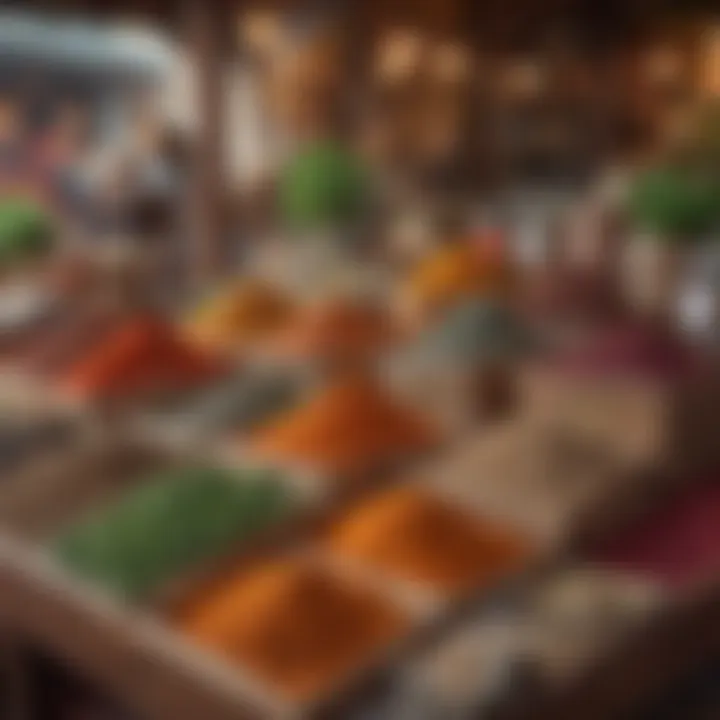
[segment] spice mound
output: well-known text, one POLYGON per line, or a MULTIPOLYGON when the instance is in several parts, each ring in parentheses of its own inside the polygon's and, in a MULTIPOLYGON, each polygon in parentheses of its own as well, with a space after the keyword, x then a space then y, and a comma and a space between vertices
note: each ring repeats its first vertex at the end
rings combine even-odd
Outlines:
POLYGON ((226 349, 234 345, 253 341, 277 329, 286 323, 292 312, 292 306, 287 298, 268 284, 258 281, 247 281, 236 285, 221 292, 199 308, 188 324, 188 337, 201 345, 213 348, 226 349))
POLYGON ((509 270, 504 261, 497 257, 481 252, 470 244, 458 243, 441 249, 420 263, 410 276, 404 289, 408 300, 414 304, 431 311, 443 309, 463 298, 479 295, 496 296, 505 296, 509 290, 510 284, 509 270))
POLYGON ((180 621, 181 628, 199 643, 220 652, 246 667, 259 678, 279 688, 293 698, 308 699, 328 690, 352 671, 358 669, 403 632, 407 623, 401 612, 388 602, 364 590, 346 583, 315 568, 288 560, 281 560, 229 579, 185 611, 180 621))
POLYGON ((370 356, 389 347, 394 338, 394 333, 388 318, 380 309, 360 302, 342 301, 333 301, 310 309, 285 331, 276 338, 271 349, 285 357, 295 359, 328 361, 351 359, 361 356, 370 356))
POLYGON ((379 569, 400 578, 423 584, 443 592, 454 593, 490 583, 524 564, 530 552, 524 540, 509 530, 491 526, 446 503, 429 492, 418 488, 399 488, 374 496, 352 511, 331 530, 330 545, 340 555, 379 569))
POLYGON ((181 572, 222 552, 230 545, 247 539, 284 517, 291 506, 290 497, 275 476, 257 472, 234 472, 213 468, 185 468, 152 478, 114 503, 72 526, 55 541, 54 550, 69 569, 129 599, 141 599, 181 572))
POLYGON ((192 389, 207 383, 222 374, 223 368, 213 360, 185 344, 174 332, 171 326, 152 316, 140 316, 128 320, 114 329, 96 346, 72 366, 61 380, 61 385, 72 394, 91 399, 115 399, 147 393, 164 392, 192 389))
POLYGON ((430 427, 410 410, 398 405, 369 377, 353 375, 337 381, 318 395, 269 426, 263 428, 254 436, 253 449, 268 459, 298 462, 324 472, 341 475, 367 472, 381 464, 431 448, 437 438, 430 427))

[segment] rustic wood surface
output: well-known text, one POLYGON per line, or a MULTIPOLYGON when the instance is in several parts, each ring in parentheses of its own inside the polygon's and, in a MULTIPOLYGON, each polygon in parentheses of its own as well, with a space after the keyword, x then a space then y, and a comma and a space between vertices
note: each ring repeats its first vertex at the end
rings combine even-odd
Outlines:
POLYGON ((45 586, 28 572, 3 561, 0 565, 0 585, 3 589, 0 605, 0 618, 35 645, 43 648, 82 677, 97 683, 145 717, 160 720, 247 720, 264 716, 241 700, 240 681, 236 693, 218 691, 218 686, 180 662, 174 662, 142 623, 120 614, 104 614, 90 611, 70 595, 45 586))

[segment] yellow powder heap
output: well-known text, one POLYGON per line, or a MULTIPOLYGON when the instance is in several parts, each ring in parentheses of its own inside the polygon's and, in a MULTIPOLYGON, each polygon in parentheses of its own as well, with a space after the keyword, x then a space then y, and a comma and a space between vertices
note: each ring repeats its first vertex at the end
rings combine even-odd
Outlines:
POLYGON ((247 280, 234 285, 221 292, 200 308, 188 323, 189 334, 197 343, 214 348, 227 349, 256 340, 281 327, 290 317, 292 310, 292 303, 286 297, 270 285, 258 280, 247 280))
POLYGON ((491 526, 449 505, 431 493, 418 488, 402 487, 376 495, 354 509, 330 531, 330 545, 337 553, 400 578, 420 583, 451 594, 493 582, 505 574, 521 566, 528 556, 528 547, 522 539, 506 529, 491 526))
POLYGON ((421 262, 410 275, 403 289, 404 301, 423 312, 441 310, 464 298, 475 295, 501 296, 507 294, 510 284, 509 269, 504 259, 480 251, 470 243, 460 242, 441 248, 421 262))
POLYGON ((209 595, 197 601, 184 611, 179 621, 182 630, 202 645, 213 649, 243 665, 260 678, 296 698, 309 698, 327 689, 402 633, 406 626, 406 619, 393 605, 362 589, 348 585, 318 569, 290 560, 279 560, 250 572, 238 574, 215 587, 209 595))
POLYGON ((309 401, 260 431, 254 439, 253 446, 262 456, 285 461, 295 461, 331 475, 351 475, 368 471, 385 462, 428 449, 436 442, 435 434, 425 422, 411 410, 395 403, 373 378, 365 375, 353 374, 340 378, 309 401))

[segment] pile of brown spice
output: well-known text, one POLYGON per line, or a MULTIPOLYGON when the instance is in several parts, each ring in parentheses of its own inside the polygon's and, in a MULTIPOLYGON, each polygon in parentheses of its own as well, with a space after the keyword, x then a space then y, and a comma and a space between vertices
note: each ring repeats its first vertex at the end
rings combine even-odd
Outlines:
POLYGON ((407 627, 407 619, 394 605, 373 594, 308 565, 290 560, 279 560, 265 566, 230 577, 184 610, 178 620, 181 630, 203 646, 213 649, 246 668, 258 678, 278 688, 294 699, 309 699, 324 691, 369 660, 379 651, 401 635, 407 627))
POLYGON ((334 299, 309 308, 298 317, 296 321, 274 338, 268 347, 269 352, 280 357, 293 360, 331 362, 358 359, 369 359, 391 346, 396 337, 396 332, 386 313, 371 304, 347 299, 334 299))
POLYGON ((529 557, 529 547, 525 540, 511 530, 489 524, 445 502, 431 492, 420 488, 403 486, 376 495, 354 508, 331 529, 329 541, 332 549, 339 555, 378 569, 390 575, 429 586, 434 589, 452 594, 492 583, 523 565, 529 557))
POLYGON ((298 463, 332 475, 352 475, 369 471, 387 462, 427 450, 436 443, 437 437, 429 425, 411 410, 396 403, 371 376, 363 374, 350 374, 337 380, 305 404, 298 407, 258 432, 251 443, 252 449, 267 459, 298 463))

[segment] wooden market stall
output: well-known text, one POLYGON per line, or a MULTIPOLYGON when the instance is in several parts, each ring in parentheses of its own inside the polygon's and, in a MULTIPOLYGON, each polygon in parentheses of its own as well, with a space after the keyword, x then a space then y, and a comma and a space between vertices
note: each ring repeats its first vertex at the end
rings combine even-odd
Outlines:
MULTIPOLYGON (((684 385, 664 380, 643 384, 636 393, 609 381, 616 406, 603 418, 617 436, 616 407, 630 407, 649 425, 654 402, 670 408, 658 423, 660 439, 641 463, 579 455, 591 472, 557 470, 578 488, 584 474, 617 493, 578 494, 578 504, 556 542, 542 542, 513 520, 500 532, 485 509, 456 516, 442 471, 415 484, 415 474, 438 448, 450 454, 458 448, 410 412, 417 405, 395 405, 380 391, 378 378, 342 374, 360 363, 350 321, 338 320, 342 360, 306 367, 310 389, 323 391, 269 429, 266 441, 255 446, 241 430, 218 446, 205 439, 175 455, 165 447, 146 447, 120 423, 99 444, 21 485, 7 485, 0 512, 0 624, 43 649, 150 720, 233 720, 290 715, 346 718, 386 681, 385 672, 430 644, 469 611, 481 612, 532 586, 541 575, 573 565, 586 549, 584 533, 603 535, 622 512, 633 518, 682 482, 673 454, 688 438, 684 385), (278 557, 296 556, 393 600, 406 616, 399 619, 377 603, 377 625, 367 624, 384 650, 333 684, 331 692, 292 699, 195 644, 187 627, 214 640, 212 602, 202 611, 225 559, 180 581, 203 589, 191 598, 201 610, 189 620, 168 598, 182 594, 174 586, 135 602, 125 602, 59 570, 49 557, 47 541, 67 525, 75 509, 134 487, 137 468, 173 467, 206 451, 232 465, 279 447, 285 452, 282 485, 298 491, 297 516, 255 538, 230 558, 242 570, 228 594, 245 592, 261 626, 263 590, 294 586, 278 557), (391 542, 418 536, 413 508, 421 518, 439 518, 432 551, 457 530, 447 546, 460 576, 465 540, 492 566, 487 576, 448 577, 429 561, 412 578, 393 577, 393 566, 414 559, 411 541, 394 549, 391 542), (246 586, 244 573, 259 560, 273 561, 274 572, 246 586), (345 444, 345 400, 361 419, 345 444), (348 514, 347 524, 333 552, 325 533, 348 514), (429 576, 452 590, 417 592, 429 576), (362 560, 343 571, 343 543, 362 560), (356 502, 381 489, 389 494, 358 509, 356 502), (397 428, 398 448, 380 426, 385 421, 397 428), (314 420, 313 433, 296 430, 308 416, 314 420), (428 496, 448 502, 429 510, 428 496)), ((401 143, 397 156, 434 189, 447 184, 470 195, 517 179, 546 180, 546 162, 564 180, 584 177, 636 140, 625 140, 626 124, 643 136, 657 120, 660 105, 677 102, 670 90, 696 74, 694 28, 672 36, 684 68, 660 73, 660 90, 643 75, 646 50, 658 44, 656 29, 643 27, 647 3, 535 2, 401 0, 369 2, 346 3, 334 28, 350 47, 334 67, 315 85, 301 73, 295 90, 320 87, 317 112, 300 113, 302 130, 337 126, 351 138, 365 116, 341 111, 373 103, 374 121, 401 143)), ((229 61, 253 54, 238 43, 238 16, 252 8, 281 12, 294 2, 237 3, 232 0, 152 0, 105 4, 69 2, 37 4, 47 11, 137 18, 158 25, 189 52, 194 80, 195 135, 185 205, 194 262, 201 283, 221 275, 226 265, 230 189, 227 139, 234 129, 227 114, 226 71, 229 61)), ((712 582, 683 598, 650 628, 643 628, 568 689, 537 696, 532 707, 512 708, 508 717, 610 719, 639 708, 661 686, 705 655, 720 651, 717 586, 712 582)), ((211 371, 271 365, 267 344, 255 355, 224 346, 225 356, 212 366, 185 352, 186 365, 211 371)), ((338 611, 338 633, 352 622, 362 602, 317 581, 289 573, 311 597, 351 600, 348 615, 338 611)), ((315 638, 296 628, 299 651, 287 660, 273 635, 275 657, 256 662, 255 672, 274 670, 283 675, 315 638)), ((507 268, 500 262, 477 271, 475 249, 458 256, 460 281, 472 286, 507 268)), ((511 427, 509 468, 524 482, 523 444, 537 428, 531 424, 511 427)), ((191 523, 185 518, 193 534, 166 551, 172 564, 204 537, 217 542, 216 526, 191 523)), ((166 520, 195 499, 190 493, 165 505, 156 498, 140 514, 139 527, 161 509, 166 520)), ((168 348, 183 348, 154 318, 123 337, 163 337, 168 348)), ((576 407, 569 386, 556 392, 558 428, 576 407)), ((330 323, 310 316, 308 335, 325 341, 330 323)), ((388 349, 360 320, 357 336, 371 335, 369 355, 388 349)), ((233 495, 221 496, 215 515, 237 510, 233 495)), ((504 498, 496 506, 509 518, 523 505, 504 498)), ((480 302, 479 313, 496 330, 494 306, 480 302)), ((287 307, 289 328, 304 327, 303 314, 287 307)), ((287 620, 296 608, 276 602, 269 608, 287 620)), ((549 451, 537 463, 556 472, 549 451)), ((566 380, 562 372, 552 374, 552 390, 566 380)), ((316 607, 301 610, 322 626, 316 607)), ((317 680, 301 673, 295 689, 317 680)), ((528 440, 532 455, 547 437, 528 440)), ((253 648, 252 621, 243 626, 253 648)), ((552 492, 576 496, 560 484, 552 492)), ((589 412, 599 392, 585 402, 589 412)))

